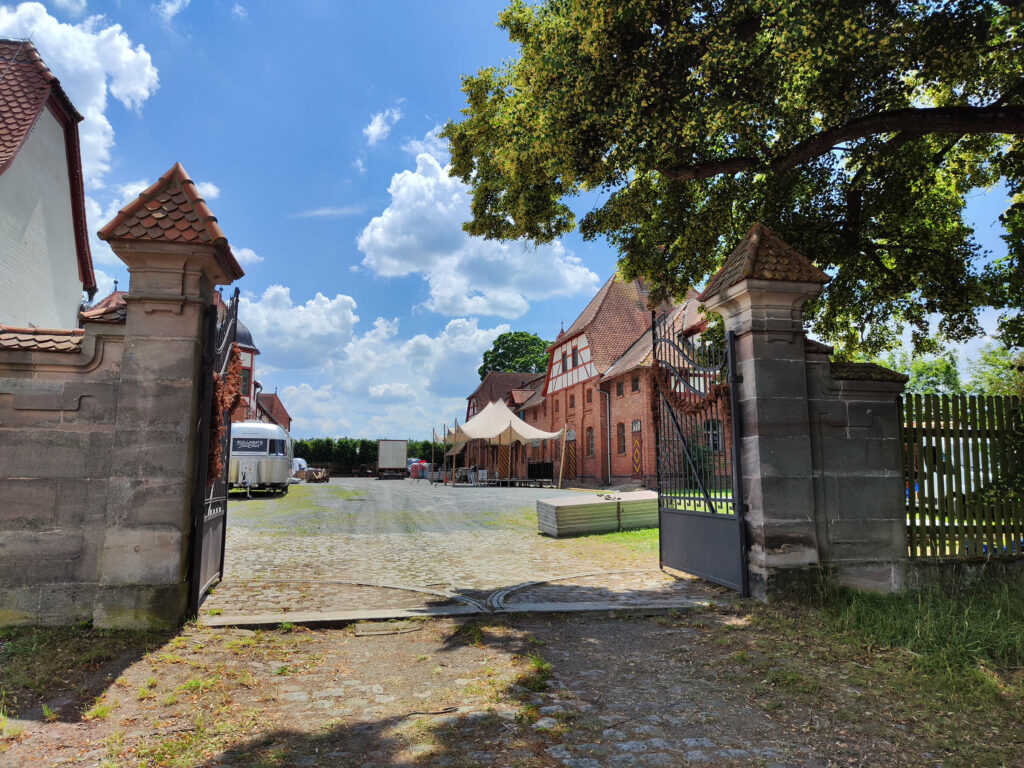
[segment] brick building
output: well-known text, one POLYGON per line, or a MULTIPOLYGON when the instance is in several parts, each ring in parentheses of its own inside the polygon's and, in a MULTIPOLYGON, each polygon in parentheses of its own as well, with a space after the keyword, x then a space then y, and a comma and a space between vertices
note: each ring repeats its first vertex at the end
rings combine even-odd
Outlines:
MULTIPOLYGON (((561 468, 563 483, 590 485, 656 484, 654 429, 651 410, 652 400, 649 291, 641 281, 627 281, 613 274, 568 329, 561 331, 549 350, 549 362, 546 374, 518 386, 511 386, 500 396, 529 424, 550 432, 566 427, 565 460, 561 460, 561 443, 537 444, 527 447, 522 458, 526 461, 553 461, 555 478, 561 468)), ((663 304, 654 308, 657 318, 670 314, 667 320, 679 335, 691 336, 705 328, 694 291, 679 305, 663 304)), ((471 397, 482 407, 483 384, 471 397)))

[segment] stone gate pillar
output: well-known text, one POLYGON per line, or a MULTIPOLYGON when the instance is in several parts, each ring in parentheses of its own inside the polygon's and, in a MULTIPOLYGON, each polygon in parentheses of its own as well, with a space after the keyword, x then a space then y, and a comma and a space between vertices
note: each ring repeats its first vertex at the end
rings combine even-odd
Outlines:
POLYGON ((811 433, 808 400, 807 370, 802 310, 805 303, 818 295, 829 278, 765 227, 757 223, 710 281, 701 295, 706 310, 722 315, 726 329, 736 332, 736 364, 740 376, 739 397, 743 434, 739 446, 743 470, 743 499, 747 506, 750 595, 763 599, 788 588, 790 577, 802 578, 808 567, 820 563, 816 532, 811 433))
POLYGON ((121 626, 175 623, 183 618, 187 608, 191 522, 190 505, 195 488, 200 390, 200 367, 206 340, 206 318, 214 303, 215 284, 229 284, 244 274, 231 252, 223 233, 181 165, 177 164, 98 232, 128 267, 131 276, 126 321, 104 539, 99 568, 100 585, 93 619, 98 625, 121 626))

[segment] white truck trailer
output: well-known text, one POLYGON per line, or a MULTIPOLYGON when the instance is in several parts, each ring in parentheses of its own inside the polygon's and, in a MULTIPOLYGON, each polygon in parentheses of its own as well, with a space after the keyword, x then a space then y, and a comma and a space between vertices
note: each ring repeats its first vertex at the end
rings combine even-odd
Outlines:
POLYGON ((378 479, 401 479, 406 477, 407 465, 407 440, 379 440, 378 447, 378 479))

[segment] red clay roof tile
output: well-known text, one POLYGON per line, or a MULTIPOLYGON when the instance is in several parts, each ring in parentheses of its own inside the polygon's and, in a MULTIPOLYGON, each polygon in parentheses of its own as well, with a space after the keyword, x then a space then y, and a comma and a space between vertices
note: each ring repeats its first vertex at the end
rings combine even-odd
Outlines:
POLYGON ((831 278, 762 224, 756 223, 726 260, 721 269, 710 278, 700 297, 704 301, 747 278, 796 282, 811 282, 821 284, 829 282, 831 278))
POLYGON ((43 329, 14 327, 0 324, 0 349, 13 350, 59 352, 76 353, 80 351, 84 334, 83 329, 43 329))
POLYGON ((245 274, 232 254, 226 237, 205 201, 199 194, 187 173, 180 163, 175 163, 173 167, 123 209, 97 233, 102 240, 132 239, 136 240, 201 242, 217 246, 228 256, 237 278, 245 274))
POLYGON ((114 291, 92 307, 81 312, 81 316, 84 321, 107 323, 113 324, 125 322, 127 306, 125 299, 126 291, 114 291))

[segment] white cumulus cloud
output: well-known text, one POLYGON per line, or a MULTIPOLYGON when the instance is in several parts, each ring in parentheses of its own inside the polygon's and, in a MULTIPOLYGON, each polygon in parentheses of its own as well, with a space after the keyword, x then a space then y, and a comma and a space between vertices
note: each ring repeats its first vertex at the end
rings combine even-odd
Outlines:
POLYGON ((253 249, 245 247, 234 247, 232 251, 237 261, 243 265, 255 264, 263 262, 264 258, 255 252, 253 249))
POLYGON ((72 15, 78 16, 85 12, 87 4, 87 0, 52 0, 53 4, 57 7, 72 15))
POLYGON ((319 292, 303 304, 293 304, 289 287, 274 284, 268 287, 260 297, 242 297, 239 309, 239 319, 252 331, 254 342, 269 363, 278 368, 301 368, 321 363, 337 356, 351 339, 353 328, 360 318, 355 314, 356 302, 352 297, 340 294, 331 299, 319 292))
POLYGON ((154 6, 154 10, 161 19, 166 23, 170 23, 176 15, 185 9, 189 4, 191 0, 163 0, 154 6))
POLYGON ((526 242, 502 242, 470 237, 461 226, 471 216, 467 185, 452 177, 432 154, 422 153, 416 156, 416 169, 395 174, 388 188, 392 203, 366 226, 356 241, 364 256, 361 264, 383 278, 420 274, 429 283, 428 309, 446 315, 490 315, 516 319, 527 311, 531 301, 594 292, 599 278, 559 242, 536 247, 526 242))
MULTIPOLYGON (((476 319, 455 318, 435 335, 419 333, 404 339, 400 334, 400 325, 396 319, 377 318, 366 332, 353 335, 345 346, 320 355, 304 377, 307 383, 282 387, 280 394, 293 419, 293 432, 298 435, 428 437, 431 429, 465 417, 466 395, 479 383, 476 371, 482 355, 498 335, 510 329, 504 324, 482 329, 476 319), (352 423, 360 426, 355 434, 351 431, 352 423)), ((257 360, 257 376, 264 386, 272 389, 277 373, 268 369, 277 360, 253 329, 254 341, 263 353, 257 360)))
POLYGON ((127 109, 138 110, 159 86, 158 73, 144 45, 134 45, 120 25, 107 23, 102 16, 92 16, 75 25, 61 22, 50 14, 40 2, 24 2, 14 7, 0 6, 0 37, 31 37, 43 60, 58 78, 73 103, 85 119, 78 126, 86 188, 92 190, 103 187, 105 174, 110 170, 111 151, 114 144, 114 132, 107 115, 109 93, 127 109))
POLYGON ((378 113, 372 116, 370 123, 362 130, 367 139, 367 143, 372 146, 386 138, 390 133, 392 127, 403 117, 403 113, 397 106, 378 113))
POLYGON ((220 197, 221 190, 217 185, 210 182, 195 182, 195 188, 199 195, 207 201, 214 200, 220 197))
POLYGON ((239 3, 235 3, 232 7, 231 11, 233 16, 234 16, 238 19, 243 21, 248 19, 248 12, 246 8, 239 3))
POLYGON ((448 163, 450 156, 447 141, 438 135, 443 129, 444 125, 437 125, 421 139, 409 139, 401 148, 414 156, 425 153, 430 155, 443 165, 448 163))

